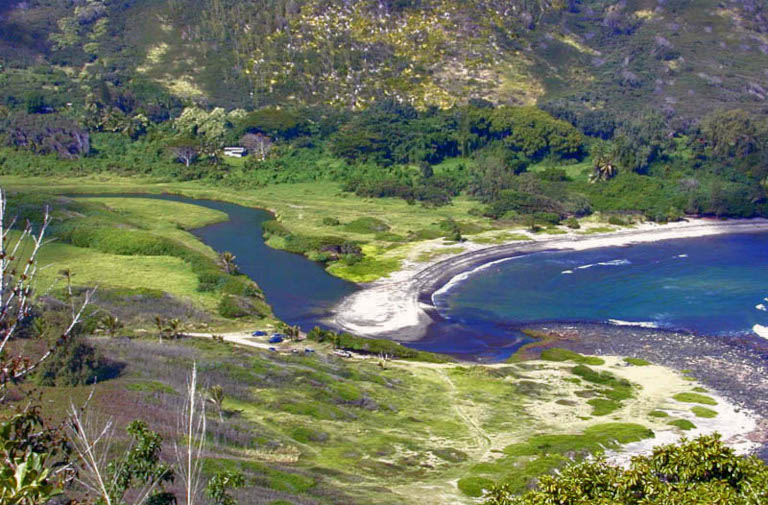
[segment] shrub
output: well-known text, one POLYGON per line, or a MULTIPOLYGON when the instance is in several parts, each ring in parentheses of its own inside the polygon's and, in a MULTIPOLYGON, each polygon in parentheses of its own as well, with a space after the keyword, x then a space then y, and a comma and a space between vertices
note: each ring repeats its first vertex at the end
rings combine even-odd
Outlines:
POLYGON ((371 217, 361 217, 345 225, 345 230, 353 233, 370 234, 389 231, 390 227, 386 223, 379 219, 371 217))
POLYGON ((687 393, 680 393, 672 397, 677 401, 687 403, 696 403, 713 406, 718 404, 716 400, 708 396, 702 394, 686 392, 687 393))
POLYGON ((537 489, 518 497, 513 496, 517 489, 511 484, 503 483, 493 488, 485 500, 484 505, 588 504, 607 504, 626 505, 640 503, 667 503, 672 504, 695 503, 726 503, 736 505, 747 505, 763 503, 768 495, 765 484, 768 480, 768 467, 761 461, 753 457, 737 456, 731 448, 725 446, 718 435, 699 437, 693 441, 683 440, 680 446, 668 445, 655 448, 651 455, 634 457, 627 468, 612 466, 604 460, 597 460, 567 467, 556 475, 542 475, 537 489))
POLYGON ((572 217, 567 219, 564 223, 568 228, 573 229, 580 229, 580 225, 578 220, 576 218, 572 217))
POLYGON ((219 315, 225 318, 232 319, 241 318, 250 315, 250 313, 247 309, 247 305, 243 303, 241 298, 231 295, 226 295, 221 297, 217 309, 219 315))
POLYGON ((45 386, 76 386, 92 384, 97 381, 110 379, 118 375, 120 369, 115 365, 111 365, 99 355, 91 345, 80 336, 71 340, 65 345, 59 347, 51 357, 42 364, 35 377, 38 384, 45 386))
POLYGON ((718 413, 714 410, 698 406, 691 408, 691 410, 697 417, 704 418, 713 418, 717 417, 718 413))
POLYGON ((580 354, 566 349, 558 348, 549 348, 541 352, 541 360, 560 362, 571 361, 581 364, 597 366, 606 364, 604 360, 598 357, 586 356, 580 354))
POLYGON ((594 398, 587 401, 587 403, 593 407, 592 416, 602 416, 607 415, 621 408, 621 403, 615 400, 611 399, 594 398))
POLYGON ((336 226, 340 225, 340 221, 338 219, 330 217, 326 217, 322 219, 322 224, 326 226, 336 226))
POLYGON ((483 496, 485 490, 489 490, 493 487, 494 482, 486 478, 472 476, 474 477, 466 477, 459 479, 457 485, 460 491, 466 495, 475 498, 483 496))
POLYGON ((694 429, 697 427, 693 423, 687 420, 683 419, 677 419, 679 420, 674 420, 667 423, 669 425, 674 426, 684 431, 689 431, 694 429))

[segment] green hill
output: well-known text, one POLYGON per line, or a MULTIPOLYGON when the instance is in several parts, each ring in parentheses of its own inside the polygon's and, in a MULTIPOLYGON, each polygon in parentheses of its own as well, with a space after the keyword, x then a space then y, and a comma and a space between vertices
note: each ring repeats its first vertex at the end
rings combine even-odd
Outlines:
POLYGON ((102 78, 115 85, 144 89, 155 83, 180 98, 227 107, 247 107, 292 103, 322 103, 357 109, 381 97, 396 97, 420 107, 445 106, 472 98, 484 98, 498 104, 535 104, 590 121, 602 111, 629 113, 651 107, 683 122, 710 110, 737 104, 761 111, 768 85, 764 71, 768 58, 764 2, 744 0, 724 3, 713 0, 547 1, 360 0, 353 2, 309 0, 290 1, 190 0, 75 1, 39 0, 9 3, 0 10, 0 57, 4 61, 0 91, 7 102, 36 87, 53 97, 66 91, 65 101, 88 91, 102 78))

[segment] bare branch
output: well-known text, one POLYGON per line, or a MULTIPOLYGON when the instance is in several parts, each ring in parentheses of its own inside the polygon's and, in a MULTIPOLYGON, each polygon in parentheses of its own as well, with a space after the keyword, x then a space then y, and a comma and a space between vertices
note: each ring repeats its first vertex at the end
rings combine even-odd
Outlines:
POLYGON ((205 443, 206 424, 205 401, 198 391, 196 362, 187 383, 187 394, 184 407, 178 417, 179 432, 184 434, 184 446, 180 446, 176 440, 174 446, 177 464, 180 471, 180 477, 186 493, 186 501, 184 505, 193 505, 199 496, 202 486, 202 478, 203 454, 205 443))

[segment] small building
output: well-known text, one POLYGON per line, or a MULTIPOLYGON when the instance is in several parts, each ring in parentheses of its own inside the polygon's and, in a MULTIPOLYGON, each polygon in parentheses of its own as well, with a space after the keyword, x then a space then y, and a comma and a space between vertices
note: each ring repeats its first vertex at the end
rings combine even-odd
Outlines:
POLYGON ((224 147, 224 155, 230 157, 241 158, 247 156, 247 149, 243 147, 224 147))

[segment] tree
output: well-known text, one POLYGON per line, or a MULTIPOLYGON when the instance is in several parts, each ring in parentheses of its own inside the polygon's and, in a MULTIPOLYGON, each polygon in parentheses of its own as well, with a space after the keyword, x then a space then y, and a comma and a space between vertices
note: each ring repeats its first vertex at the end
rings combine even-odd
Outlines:
POLYGON ((157 315, 154 319, 155 324, 158 331, 159 340, 162 341, 167 335, 167 323, 165 319, 161 316, 157 315))
POLYGON ((716 111, 706 116, 701 122, 700 128, 702 139, 713 155, 721 159, 742 158, 756 151, 765 144, 768 133, 765 122, 759 120, 743 110, 736 109, 725 111, 716 111))
POLYGON ((768 499, 768 465, 753 456, 739 456, 730 448, 723 444, 718 434, 690 440, 683 439, 680 444, 656 447, 650 456, 636 456, 627 469, 614 466, 601 459, 567 467, 557 475, 541 476, 537 489, 519 496, 506 484, 495 485, 485 497, 484 505, 577 505, 702 504, 755 505, 766 503, 768 499))
POLYGON ((269 137, 260 133, 252 134, 254 133, 246 133, 240 140, 240 144, 251 152, 258 156, 261 161, 266 160, 267 156, 272 149, 273 143, 269 137))
POLYGON ((99 328, 106 333, 109 337, 114 337, 117 332, 125 326, 123 322, 116 316, 109 314, 103 317, 99 323, 99 328))
POLYGON ((200 148, 198 143, 192 140, 179 140, 168 146, 169 150, 179 162, 184 163, 186 167, 188 167, 195 162, 199 154, 200 148))
POLYGON ((28 406, 0 422, 0 484, 0 503, 11 505, 32 505, 46 502, 60 493, 63 485, 72 479, 73 475, 70 459, 69 445, 65 441, 59 429, 50 429, 46 427, 38 407, 28 406))
POLYGON ((219 254, 218 263, 227 274, 230 275, 237 274, 238 268, 235 262, 237 257, 229 251, 224 251, 219 254))
POLYGON ((38 266, 37 257, 43 245, 46 232, 51 220, 50 210, 46 208, 38 231, 34 232, 32 223, 28 221, 23 227, 20 234, 12 240, 10 235, 16 220, 6 221, 6 194, 0 189, 0 401, 3 399, 9 385, 21 382, 54 355, 56 351, 70 340, 92 298, 94 290, 87 290, 79 306, 72 296, 68 301, 68 319, 57 338, 51 344, 46 344, 42 353, 36 356, 10 355, 8 346, 11 341, 18 337, 18 332, 24 325, 32 323, 35 318, 33 307, 35 280, 38 266))
POLYGON ((236 505, 237 501, 230 495, 229 490, 243 487, 245 484, 245 477, 240 471, 226 470, 217 472, 209 481, 206 487, 206 494, 212 501, 214 505, 236 505))
POLYGON ((86 155, 90 150, 90 134, 71 119, 54 114, 17 114, 12 116, 7 127, 7 141, 9 145, 27 150, 37 154, 57 154, 60 159, 76 159, 86 155))
POLYGON ((223 416, 222 414, 223 410, 224 392, 222 386, 218 385, 213 385, 209 390, 209 398, 216 408, 219 416, 220 420, 223 420, 223 416))
POLYGON ((163 490, 164 485, 174 481, 174 470, 160 459, 163 439, 142 421, 136 420, 130 423, 126 429, 131 439, 129 447, 118 457, 113 456, 114 425, 111 419, 102 424, 89 413, 72 406, 70 412, 69 439, 79 459, 77 481, 92 493, 98 496, 97 505, 126 505, 125 496, 130 497, 132 505, 143 505, 150 502, 156 505, 170 505, 176 502, 174 495, 163 490))
POLYGON ((593 148, 593 172, 590 176, 590 181, 593 182, 609 180, 618 174, 618 169, 616 165, 616 154, 615 145, 606 141, 598 140, 593 148))

